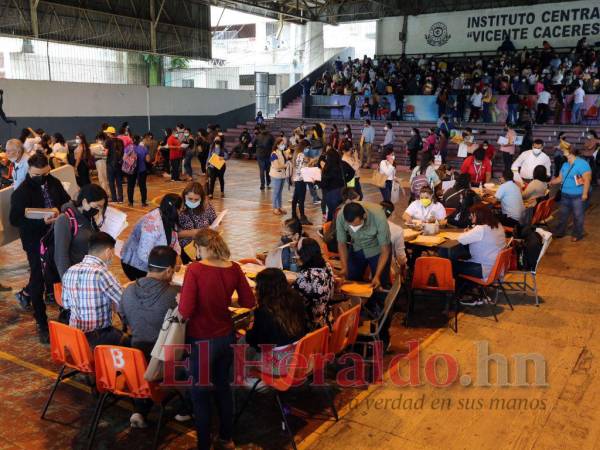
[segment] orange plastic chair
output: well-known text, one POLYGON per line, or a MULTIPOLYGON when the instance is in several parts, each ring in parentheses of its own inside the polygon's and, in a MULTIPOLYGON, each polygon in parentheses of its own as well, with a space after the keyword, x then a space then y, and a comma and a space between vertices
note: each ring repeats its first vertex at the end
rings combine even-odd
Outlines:
POLYGON ((337 354, 355 343, 358 335, 358 331, 361 305, 359 304, 338 316, 333 325, 332 330, 329 336, 328 349, 328 353, 337 354))
POLYGON ((53 288, 53 292, 56 304, 60 306, 61 307, 63 307, 62 296, 62 283, 54 283, 53 288))
POLYGON ((147 366, 145 356, 141 350, 119 346, 105 345, 97 345, 94 350, 94 354, 96 366, 96 388, 101 395, 98 401, 89 433, 88 450, 92 445, 98 424, 102 415, 104 404, 108 396, 125 397, 136 399, 150 399, 160 406, 160 413, 152 448, 157 448, 159 434, 163 422, 165 399, 162 391, 158 390, 158 384, 145 381, 144 376, 147 366))
POLYGON ((446 207, 445 209, 446 213, 446 217, 448 217, 455 213, 456 212, 456 208, 450 208, 446 207))
POLYGON ((550 198, 539 203, 536 207, 532 220, 531 225, 541 224, 545 224, 546 220, 551 216, 555 202, 554 198, 550 198))
POLYGON ((94 372, 94 362, 93 355, 86 337, 83 331, 55 321, 49 321, 50 351, 52 360, 62 365, 61 369, 42 412, 41 417, 43 420, 58 386, 60 382, 73 376, 78 373, 85 374, 89 385, 93 387, 91 376, 94 372), (74 369, 66 374, 64 373, 67 368, 74 369))
MULTIPOLYGON (((504 296, 512 311, 514 310, 513 306, 502 283, 505 275, 510 269, 510 265, 512 248, 507 248, 500 251, 493 267, 486 280, 468 275, 460 274, 460 277, 476 285, 483 299, 486 297, 485 287, 494 287, 496 290, 496 298, 499 289, 502 290, 504 296)), ((496 322, 499 322, 495 311, 492 305, 488 303, 490 307, 496 322)))
MULTIPOLYGON (((286 374, 282 376, 278 376, 255 369, 250 371, 251 376, 258 378, 235 419, 236 423, 241 416, 251 399, 258 385, 261 381, 274 390, 277 404, 279 408, 282 420, 282 425, 285 429, 289 437, 292 448, 297 449, 293 433, 288 423, 286 410, 279 394, 290 390, 290 388, 301 385, 311 376, 313 370, 315 355, 321 355, 326 353, 327 349, 329 329, 324 327, 308 334, 296 343, 293 356, 289 359, 289 363, 286 374)), ((333 395, 330 387, 326 390, 335 421, 338 421, 338 413, 335 407, 333 395)))
POLYGON ((438 293, 444 296, 447 302, 447 309, 449 312, 449 302, 453 297, 455 305, 454 331, 458 333, 458 324, 457 320, 458 314, 458 301, 455 292, 455 280, 453 276, 451 260, 439 257, 420 257, 415 260, 415 265, 411 282, 410 301, 406 318, 406 324, 408 325, 410 316, 414 309, 415 295, 415 291, 421 291, 431 293, 438 293))

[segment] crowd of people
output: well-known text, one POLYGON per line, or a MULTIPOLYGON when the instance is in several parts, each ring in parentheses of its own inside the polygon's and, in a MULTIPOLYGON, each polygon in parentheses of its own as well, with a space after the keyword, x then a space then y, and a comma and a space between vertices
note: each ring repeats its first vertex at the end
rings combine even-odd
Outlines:
POLYGON ((503 42, 496 55, 490 56, 459 58, 431 57, 403 57, 396 58, 382 57, 342 60, 338 58, 331 69, 325 72, 310 88, 310 95, 330 95, 335 94, 349 96, 350 118, 354 120, 357 110, 361 118, 389 120, 403 120, 406 95, 435 95, 438 108, 438 116, 447 115, 451 121, 493 122, 492 113, 496 95, 508 95, 508 123, 524 125, 533 122, 543 124, 552 119, 555 124, 562 123, 563 111, 570 111, 570 123, 580 123, 584 112, 583 107, 585 94, 600 94, 599 54, 584 36, 571 51, 555 50, 548 41, 544 41, 541 48, 529 49, 525 47, 517 51, 510 39, 503 42), (573 93, 573 99, 568 104, 565 97, 573 93), (388 95, 394 98, 395 107, 389 102, 388 95))
MULTIPOLYGON (((260 190, 270 189, 273 215, 284 216, 283 189, 286 182, 293 188, 291 215, 284 220, 279 245, 259 258, 269 267, 259 273, 253 290, 239 264, 233 261, 224 236, 209 227, 218 215, 212 200, 217 179, 224 197, 226 161, 230 156, 218 125, 194 134, 182 124, 166 131, 160 143, 149 133, 137 135, 124 123, 118 134, 113 126, 104 123, 91 146, 80 132, 71 145, 58 133, 50 136, 42 130, 25 129, 21 137, 7 141, 3 178, 13 185, 9 223, 18 228, 31 273, 27 286, 15 295, 22 308, 33 311, 41 343, 49 342, 45 299, 51 303, 54 283, 62 283, 61 320, 84 332, 91 347, 102 344, 131 345, 149 357, 167 310, 174 307, 187 322, 187 343, 209 342, 212 391, 205 386, 194 386, 177 417, 195 421, 199 448, 211 448, 211 391, 215 395, 220 421, 218 439, 226 448, 232 448, 233 404, 229 380, 235 332, 230 310, 234 290, 240 307, 254 308, 254 323, 243 339, 249 345, 248 358, 259 358, 263 343, 279 348, 276 358, 285 358, 297 340, 313 330, 331 326, 335 317, 333 303, 342 280, 363 281, 367 272, 372 289, 389 288, 394 277, 405 277, 422 251, 405 245, 403 228, 392 220, 401 188, 395 157, 393 123, 386 124, 384 141, 376 145, 373 124, 367 119, 359 141, 355 141, 350 127, 323 129, 322 124, 300 124, 289 137, 279 132, 275 137, 259 114, 253 135, 244 130, 233 153, 254 155, 258 163, 260 190), (121 269, 131 283, 124 289, 113 274, 116 238, 101 230, 109 203, 123 204, 123 179, 127 183, 128 205, 134 205, 136 184, 144 214, 132 227, 119 253, 121 269), (185 181, 181 194, 165 194, 156 208, 148 204, 146 182, 152 172, 160 182, 185 181), (376 151, 383 155, 373 177, 381 192, 381 203, 365 201, 360 177, 376 151), (71 163, 80 188, 73 200, 50 169, 71 163), (304 210, 307 190, 323 211, 323 228, 316 234, 304 210), (188 265, 180 292, 171 282, 181 263, 188 265), (340 268, 335 272, 323 251, 323 247, 339 255, 340 268), (195 157, 199 159, 204 184, 191 166, 195 157), (42 218, 28 214, 31 207, 51 212, 42 218), (296 272, 290 285, 283 270, 296 272), (123 327, 118 327, 113 312, 117 312, 123 327)), ((429 223, 466 229, 458 239, 471 256, 453 258, 455 275, 464 274, 485 278, 506 244, 505 233, 517 232, 531 221, 531 210, 550 196, 550 185, 558 185, 562 195, 556 237, 565 236, 569 216, 574 216, 573 242, 584 238, 583 216, 592 184, 592 167, 600 142, 593 130, 587 137, 584 160, 561 134, 553 162, 543 150, 544 142, 536 138, 515 158, 514 132, 509 125, 499 151, 506 155, 501 184, 496 191, 489 190, 495 149, 488 141, 477 145, 468 129, 463 134, 466 155, 459 173, 448 169, 440 144, 444 121, 423 140, 417 128, 406 145, 411 161, 409 205, 401 215, 405 226, 421 229, 429 223)), ((132 427, 145 427, 149 407, 139 401, 130 420, 132 427)), ((192 377, 199 380, 197 344, 191 355, 192 377)), ((382 335, 386 350, 391 342, 386 329, 382 335)), ((381 309, 376 298, 364 307, 381 309)), ((463 302, 475 306, 486 299, 463 302)))

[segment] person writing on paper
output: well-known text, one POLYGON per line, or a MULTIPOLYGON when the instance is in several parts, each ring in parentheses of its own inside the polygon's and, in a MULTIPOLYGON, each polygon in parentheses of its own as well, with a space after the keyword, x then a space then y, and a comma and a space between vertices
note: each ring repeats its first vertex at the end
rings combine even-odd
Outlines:
POLYGON ((212 403, 211 398, 214 394, 219 413, 219 421, 218 444, 226 448, 233 448, 232 434, 233 424, 233 399, 229 384, 231 366, 233 361, 233 350, 231 345, 235 343, 235 334, 232 317, 229 308, 232 304, 232 294, 237 291, 239 307, 254 308, 256 301, 254 295, 240 266, 230 260, 229 248, 219 233, 209 229, 203 229, 193 238, 202 261, 192 263, 187 269, 183 283, 178 310, 182 317, 188 321, 186 329, 187 343, 191 344, 192 352, 190 360, 194 382, 191 392, 197 436, 197 449, 211 449, 211 431, 212 403), (199 383, 200 377, 199 370, 201 366, 206 369, 208 377, 213 386, 199 383), (207 349, 208 354, 200 355, 200 348, 207 349))
POLYGON ((221 197, 225 197, 224 190, 225 183, 224 176, 226 170, 226 166, 225 162, 226 156, 225 150, 221 136, 218 134, 209 150, 207 167, 208 175, 208 198, 212 200, 216 181, 218 178, 221 192, 221 197))
POLYGON ((112 321, 112 312, 117 310, 122 297, 122 288, 120 284, 109 270, 114 253, 115 240, 109 235, 103 232, 91 234, 89 244, 89 251, 82 261, 69 268, 62 279, 62 298, 64 308, 70 311, 69 326, 83 331, 92 349, 98 345, 126 345, 129 339, 122 331, 114 327, 112 321))
POLYGON ((295 261, 296 255, 296 251, 299 240, 307 236, 303 231, 301 222, 295 218, 291 218, 284 221, 282 225, 281 236, 279 246, 265 254, 260 254, 256 257, 267 265, 293 271, 297 271, 297 265, 295 261))
MULTIPOLYGON (((207 200, 205 192, 202 186, 199 182, 190 182, 182 192, 183 206, 179 214, 179 222, 178 235, 182 249, 192 242, 193 238, 199 230, 209 227, 214 222, 217 217, 215 210, 211 203, 207 200)), ((188 264, 191 260, 187 253, 182 250, 181 257, 183 264, 188 264)))
POLYGON ((380 189, 381 194, 384 202, 390 202, 391 200, 392 186, 395 179, 396 172, 396 168, 394 163, 395 157, 393 148, 387 148, 384 152, 384 157, 381 161, 379 167, 379 173, 386 176, 385 186, 380 189))
POLYGON ((16 190, 26 178, 29 170, 28 160, 29 156, 25 154, 22 142, 18 139, 9 139, 6 144, 6 154, 12 166, 13 189, 16 190))
POLYGON ((469 209, 481 200, 471 187, 471 179, 469 173, 461 173, 457 178, 454 185, 444 192, 442 202, 445 208, 450 208, 456 210, 447 216, 448 224, 461 228, 471 225, 469 209))
POLYGON ((461 173, 465 173, 469 174, 472 185, 478 186, 484 183, 489 183, 492 175, 492 168, 491 161, 486 158, 484 148, 478 148, 473 154, 465 159, 461 167, 461 173))
POLYGON ((370 267, 372 276, 371 284, 375 289, 381 286, 387 286, 389 282, 389 273, 391 252, 390 229, 384 212, 378 204, 366 202, 351 202, 342 207, 341 213, 336 216, 336 235, 341 263, 340 277, 356 281, 362 281, 366 267, 370 267))
POLYGON ((407 259, 404 240, 404 232, 402 227, 396 223, 392 222, 390 218, 395 210, 394 205, 390 202, 381 202, 381 205, 388 220, 388 224, 390 229, 390 234, 392 254, 392 260, 395 264, 391 265, 396 274, 403 276, 406 274, 406 269, 407 259))
POLYGON ((576 242, 582 239, 584 235, 584 220, 585 204, 588 200, 591 182, 591 168, 586 160, 579 157, 577 151, 570 147, 570 150, 563 150, 563 155, 566 161, 562 166, 558 177, 554 178, 549 184, 560 185, 560 189, 561 195, 559 213, 559 221, 555 233, 555 238, 560 238, 565 236, 568 222, 571 215, 573 215, 572 242, 576 242))
MULTIPOLYGON (((462 245, 468 246, 470 257, 468 260, 453 260, 452 263, 456 279, 461 280, 458 276, 460 274, 468 275, 484 279, 486 279, 493 267, 500 251, 506 246, 506 242, 504 230, 499 221, 488 205, 480 203, 471 207, 470 212, 471 220, 474 225, 474 227, 460 235, 457 240, 462 245)), ((478 299, 471 302, 461 301, 462 304, 472 306, 483 304, 482 299, 478 299)))
POLYGON ((402 217, 405 223, 412 223, 416 224, 425 223, 432 223, 436 221, 443 227, 446 223, 446 212, 444 206, 436 200, 432 189, 428 186, 424 186, 420 192, 419 199, 415 200, 409 204, 402 217))
MULTIPOLYGON (((29 281, 26 288, 17 294, 17 299, 23 309, 29 309, 29 305, 33 305, 34 315, 37 325, 39 338, 42 343, 49 343, 46 311, 44 300, 45 283, 40 254, 40 241, 50 229, 51 224, 55 222, 61 207, 71 199, 60 181, 50 174, 50 168, 47 156, 40 152, 36 152, 28 160, 28 173, 24 181, 14 191, 11 196, 9 219, 11 226, 18 227, 23 249, 27 255, 29 267, 29 281), (26 208, 45 208, 54 210, 54 217, 43 219, 28 219, 25 212, 26 208)), ((47 293, 51 293, 51 289, 46 289, 47 293)))
POLYGON ((497 142, 500 144, 500 151, 502 155, 504 167, 506 169, 511 167, 513 160, 513 156, 515 152, 515 143, 517 136, 511 124, 507 122, 504 128, 505 135, 500 137, 497 142))
POLYGON ((55 245, 54 260, 61 279, 70 267, 82 261, 88 253, 88 246, 91 235, 99 230, 102 225, 108 202, 108 195, 103 188, 95 184, 88 184, 80 189, 76 200, 66 203, 61 210, 61 214, 54 225, 54 239, 55 245))
POLYGON ((274 346, 272 352, 273 364, 262 370, 277 376, 285 375, 280 369, 279 361, 290 357, 294 350, 293 343, 299 340, 309 332, 307 315, 303 297, 294 289, 290 287, 283 271, 276 268, 267 268, 256 275, 256 285, 257 307, 254 311, 254 319, 252 328, 246 331, 245 341, 249 346, 246 356, 246 360, 259 360, 261 356, 261 346, 274 346))
POLYGON ((182 198, 175 194, 166 194, 162 199, 159 206, 146 214, 137 222, 123 247, 121 254, 121 263, 125 275, 132 281, 146 276, 148 269, 148 258, 151 250, 155 247, 161 245, 167 245, 180 254, 181 250, 178 239, 179 214, 182 204, 182 198))
POLYGON ((309 320, 309 327, 312 329, 318 329, 332 323, 332 316, 330 303, 333 298, 335 284, 333 271, 331 267, 323 258, 321 248, 318 242, 311 238, 303 238, 298 244, 298 256, 300 265, 296 280, 293 285, 294 289, 301 294, 305 301, 306 310, 309 320))
POLYGON ((501 213, 499 217, 500 221, 504 226, 511 227, 516 227, 521 223, 525 209, 520 187, 513 180, 514 173, 509 169, 505 169, 503 173, 503 182, 496 192, 494 197, 488 200, 500 202, 501 208, 501 213))
POLYGON ((551 161, 549 156, 543 151, 544 143, 542 139, 536 139, 531 150, 527 150, 521 153, 511 166, 511 168, 514 173, 518 173, 520 178, 523 182, 528 183, 534 179, 534 170, 537 166, 541 165, 546 168, 547 173, 550 173, 551 169, 551 161))

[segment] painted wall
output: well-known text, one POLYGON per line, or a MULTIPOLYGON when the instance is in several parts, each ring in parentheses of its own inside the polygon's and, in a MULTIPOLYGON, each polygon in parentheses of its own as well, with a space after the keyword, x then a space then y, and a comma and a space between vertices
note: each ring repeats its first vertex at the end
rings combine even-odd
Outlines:
POLYGON ((0 122, 0 142, 4 143, 9 137, 17 136, 22 127, 42 128, 50 133, 59 131, 69 138, 81 130, 92 139, 102 122, 106 122, 118 127, 123 121, 129 121, 134 132, 143 133, 148 129, 148 116, 150 120, 150 129, 155 133, 181 122, 193 128, 205 127, 207 123, 219 123, 223 128, 252 119, 254 112, 255 95, 253 91, 241 90, 197 89, 137 86, 16 80, 0 79, 0 89, 4 90, 3 111, 9 118, 17 120, 17 127, 0 122))
POLYGON ((400 34, 403 30, 404 16, 397 16, 393 17, 387 17, 376 21, 376 55, 397 55, 402 54, 402 44, 400 40, 400 34))

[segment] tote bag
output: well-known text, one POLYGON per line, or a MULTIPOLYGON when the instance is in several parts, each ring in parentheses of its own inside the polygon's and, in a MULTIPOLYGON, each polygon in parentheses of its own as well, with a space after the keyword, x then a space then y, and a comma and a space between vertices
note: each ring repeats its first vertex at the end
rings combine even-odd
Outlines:
POLYGON ((387 175, 383 174, 378 171, 374 171, 372 177, 372 184, 380 188, 384 188, 387 180, 387 175))

